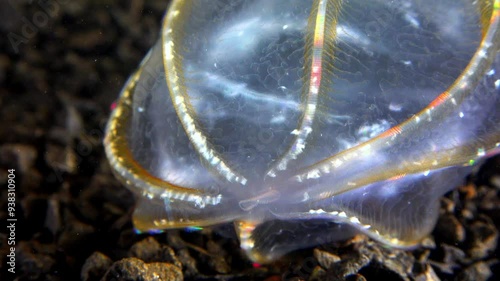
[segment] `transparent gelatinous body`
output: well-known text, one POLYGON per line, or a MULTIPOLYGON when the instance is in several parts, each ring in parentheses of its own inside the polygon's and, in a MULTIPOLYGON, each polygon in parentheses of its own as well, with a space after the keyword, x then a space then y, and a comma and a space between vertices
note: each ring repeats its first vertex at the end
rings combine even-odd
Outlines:
MULTIPOLYGON (((110 119, 105 143, 107 155, 118 178, 137 193, 138 200, 133 220, 138 231, 156 231, 168 228, 203 226, 234 221, 240 236, 241 245, 254 260, 271 260, 291 250, 315 243, 310 241, 287 239, 273 245, 275 233, 287 232, 280 221, 303 222, 322 221, 339 223, 331 233, 344 233, 344 227, 355 229, 394 247, 410 247, 418 244, 436 224, 439 197, 459 184, 477 161, 498 152, 500 139, 500 109, 499 0, 472 1, 468 0, 332 1, 277 0, 269 1, 208 0, 186 1, 174 0, 165 17, 161 38, 146 57, 137 72, 130 78, 110 119)), ((318 237, 323 229, 306 228, 318 237)))

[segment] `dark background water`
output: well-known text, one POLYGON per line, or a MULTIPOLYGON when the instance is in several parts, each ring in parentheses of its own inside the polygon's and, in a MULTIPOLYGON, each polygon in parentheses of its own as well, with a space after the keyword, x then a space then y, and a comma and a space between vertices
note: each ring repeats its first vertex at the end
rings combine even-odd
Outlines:
POLYGON ((232 280, 438 280, 498 280, 500 276, 498 257, 498 229, 500 225, 500 158, 490 160, 479 175, 471 177, 469 183, 447 195, 442 201, 442 214, 428 246, 412 251, 402 251, 385 248, 362 236, 340 243, 327 243, 316 248, 296 252, 272 264, 264 266, 253 264, 241 253, 237 241, 209 230, 198 232, 170 231, 166 234, 151 236, 134 234, 130 219, 130 211, 133 205, 133 196, 115 180, 105 159, 102 146, 103 129, 112 104, 126 80, 158 37, 160 22, 168 1, 131 0, 127 1, 4 1, 0 2, 0 47, 0 185, 1 189, 0 218, 4 223, 0 229, 0 280, 82 280, 152 280, 154 273, 167 280, 232 280), (15 275, 7 271, 10 251, 9 241, 7 191, 8 169, 15 169, 16 182, 15 237, 15 275))

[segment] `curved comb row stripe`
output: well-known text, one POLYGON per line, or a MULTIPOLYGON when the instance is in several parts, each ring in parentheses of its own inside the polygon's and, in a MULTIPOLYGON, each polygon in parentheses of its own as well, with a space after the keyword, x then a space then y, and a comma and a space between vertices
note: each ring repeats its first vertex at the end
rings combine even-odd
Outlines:
MULTIPOLYGON (((490 28, 481 41, 480 46, 469 63, 460 76, 446 91, 441 94, 419 113, 401 124, 390 129, 376 137, 366 142, 310 166, 294 177, 297 181, 302 182, 308 179, 317 179, 330 173, 345 163, 353 161, 364 155, 364 151, 376 151, 392 145, 398 141, 401 135, 414 133, 418 130, 426 130, 429 122, 437 122, 445 117, 451 111, 456 108, 469 96, 473 93, 472 89, 476 87, 482 77, 473 73, 484 73, 491 67, 493 54, 500 48, 500 5, 500 0, 495 0, 492 14, 491 25, 497 28, 490 28)), ((477 149, 459 153, 454 148, 437 154, 429 151, 429 155, 423 155, 422 158, 428 157, 433 160, 428 163, 419 162, 414 164, 406 165, 402 170, 400 163, 391 163, 384 167, 385 172, 375 171, 367 171, 366 175, 355 184, 350 184, 332 191, 315 191, 322 194, 322 198, 345 192, 369 182, 382 180, 392 177, 383 175, 400 174, 410 174, 422 172, 432 169, 460 164, 464 164, 477 157, 477 149)), ((493 135, 489 143, 478 141, 477 145, 485 144, 481 149, 490 150, 495 149, 497 145, 494 140, 499 140, 498 135, 493 135)))
POLYGON ((152 175, 137 163, 131 154, 126 135, 126 131, 130 123, 132 98, 132 94, 141 73, 139 69, 129 80, 126 87, 123 91, 117 106, 113 112, 108 123, 106 136, 104 140, 105 151, 111 165, 124 184, 134 187, 135 191, 139 190, 144 196, 176 199, 210 205, 216 205, 221 201, 221 196, 214 196, 204 195, 200 190, 177 186, 164 181, 152 175))
POLYGON ((183 26, 187 16, 180 13, 189 13, 193 1, 187 0, 185 1, 174 1, 164 20, 164 25, 162 37, 163 47, 163 59, 166 73, 165 78, 167 82, 170 94, 174 107, 188 137, 198 153, 205 161, 205 165, 213 169, 220 175, 230 182, 237 182, 245 186, 247 179, 234 171, 217 152, 210 143, 207 137, 196 120, 198 120, 190 102, 186 87, 182 55, 178 50, 182 49, 183 32, 173 32, 172 27, 179 26, 183 26))
POLYGON ((318 105, 318 96, 329 89, 322 82, 322 77, 326 74, 331 74, 327 61, 334 57, 334 53, 337 23, 342 1, 336 0, 316 0, 313 4, 313 8, 311 12, 307 36, 313 35, 313 39, 306 39, 305 63, 310 65, 304 71, 307 77, 303 87, 305 107, 302 118, 297 129, 291 133, 296 136, 289 150, 278 160, 276 165, 266 175, 276 177, 276 170, 286 170, 288 162, 298 157, 303 151, 306 145, 307 136, 312 132, 312 126, 318 105))

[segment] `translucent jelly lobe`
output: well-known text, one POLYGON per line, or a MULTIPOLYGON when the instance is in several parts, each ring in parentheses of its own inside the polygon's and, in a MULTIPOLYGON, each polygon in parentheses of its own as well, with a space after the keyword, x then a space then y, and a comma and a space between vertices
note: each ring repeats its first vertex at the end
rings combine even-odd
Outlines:
POLYGON ((437 218, 438 199, 447 191, 458 185, 476 162, 500 151, 500 90, 499 19, 500 1, 431 0, 371 1, 282 0, 266 1, 174 0, 166 14, 160 39, 143 61, 139 69, 129 80, 109 121, 105 142, 106 152, 117 177, 138 195, 133 220, 138 231, 156 231, 168 228, 210 225, 234 221, 244 250, 255 260, 264 261, 274 259, 290 250, 313 245, 309 239, 293 239, 304 233, 324 242, 342 238, 353 230, 362 232, 383 243, 398 247, 413 247, 431 231, 437 218), (326 238, 316 226, 312 223, 332 229, 326 238))

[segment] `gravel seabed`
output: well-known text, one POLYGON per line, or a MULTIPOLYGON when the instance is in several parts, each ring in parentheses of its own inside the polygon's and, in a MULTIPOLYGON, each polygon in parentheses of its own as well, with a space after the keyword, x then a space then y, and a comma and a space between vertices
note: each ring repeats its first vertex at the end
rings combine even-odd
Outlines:
POLYGON ((500 280, 498 229, 500 225, 500 157, 492 158, 484 164, 479 172, 468 177, 464 184, 442 198, 441 217, 426 246, 412 251, 389 249, 361 235, 347 241, 331 243, 295 252, 269 265, 255 265, 243 255, 236 240, 208 229, 197 232, 174 230, 159 235, 135 234, 129 218, 135 199, 113 176, 104 155, 102 140, 105 123, 110 112, 110 104, 116 99, 123 84, 158 37, 160 22, 168 1, 131 0, 127 1, 61 1, 1 1, 0 6, 1 23, 0 87, 0 217, 4 222, 8 218, 7 189, 8 169, 15 169, 16 183, 15 235, 16 275, 8 272, 10 230, 5 227, 0 228, 0 280, 165 280, 456 280, 500 280))

